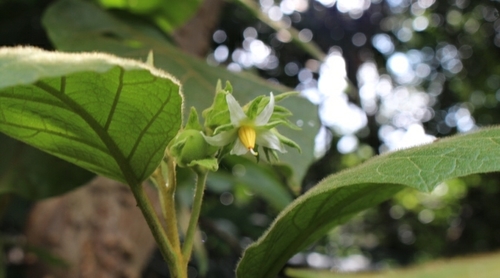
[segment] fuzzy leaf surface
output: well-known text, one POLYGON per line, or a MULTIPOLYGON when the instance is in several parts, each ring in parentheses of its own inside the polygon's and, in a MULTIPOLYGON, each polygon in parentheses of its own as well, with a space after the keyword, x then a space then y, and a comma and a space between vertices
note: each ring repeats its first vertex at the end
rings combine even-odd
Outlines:
POLYGON ((71 54, 45 51, 37 48, 0 48, 0 132, 93 172, 130 184, 137 184, 149 177, 161 160, 167 144, 176 134, 180 127, 182 119, 182 99, 177 81, 166 73, 133 60, 121 59, 110 55, 91 53, 71 54))
POLYGON ((331 228, 344 223, 359 212, 388 199, 407 185, 423 192, 431 192, 439 183, 449 179, 479 173, 500 171, 500 128, 495 127, 468 134, 439 140, 431 144, 398 151, 378 156, 360 165, 330 176, 290 204, 275 220, 268 231, 256 242, 247 248, 237 268, 237 278, 254 277, 276 277, 280 270, 291 257, 327 233, 331 228))

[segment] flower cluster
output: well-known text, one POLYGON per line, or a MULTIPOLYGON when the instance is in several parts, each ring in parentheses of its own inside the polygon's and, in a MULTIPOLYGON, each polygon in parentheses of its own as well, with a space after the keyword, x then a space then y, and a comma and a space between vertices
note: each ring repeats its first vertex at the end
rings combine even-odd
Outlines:
MULTIPOLYGON (((217 160, 227 154, 242 155, 249 153, 255 156, 259 156, 258 148, 262 148, 269 161, 269 154, 278 159, 276 151, 286 153, 285 144, 300 151, 300 147, 294 142, 279 133, 275 127, 282 124, 292 128, 297 128, 285 118, 291 115, 289 110, 274 103, 294 94, 288 93, 275 96, 271 92, 269 96, 259 96, 243 107, 238 103, 232 94, 232 89, 229 82, 223 90, 219 83, 217 87, 217 91, 214 102, 210 108, 206 109, 203 113, 205 120, 204 128, 199 124, 196 110, 192 109, 185 131, 180 133, 170 148, 172 153, 183 166, 191 167, 198 165, 217 164, 217 160), (197 146, 193 146, 188 142, 191 140, 197 146), (202 143, 198 137, 204 138, 202 143), (192 133, 196 131, 198 136, 192 133)), ((212 170, 217 168, 212 166, 212 170)))
POLYGON ((243 109, 231 94, 226 94, 226 99, 229 111, 231 124, 233 128, 227 131, 220 132, 220 133, 211 137, 204 136, 206 141, 210 144, 214 146, 222 147, 234 142, 234 144, 230 154, 243 155, 249 152, 256 156, 259 154, 255 151, 255 144, 285 153, 286 151, 278 136, 266 127, 271 117, 274 110, 274 97, 271 92, 269 102, 264 108, 260 114, 254 119, 249 118, 245 113, 243 109))

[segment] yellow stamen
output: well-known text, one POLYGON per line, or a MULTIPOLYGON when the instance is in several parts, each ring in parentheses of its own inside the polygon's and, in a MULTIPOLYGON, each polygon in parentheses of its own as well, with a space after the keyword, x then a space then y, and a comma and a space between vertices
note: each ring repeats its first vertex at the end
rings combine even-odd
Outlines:
POLYGON ((254 155, 258 155, 258 153, 254 151, 256 137, 256 133, 254 128, 249 126, 241 126, 238 131, 238 135, 240 140, 245 147, 254 155))

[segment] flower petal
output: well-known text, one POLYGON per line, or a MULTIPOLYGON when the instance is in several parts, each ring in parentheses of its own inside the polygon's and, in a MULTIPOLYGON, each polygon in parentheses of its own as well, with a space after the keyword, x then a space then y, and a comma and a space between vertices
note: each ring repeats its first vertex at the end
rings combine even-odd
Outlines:
POLYGON ((243 109, 240 105, 235 99, 232 94, 227 94, 226 97, 226 101, 228 105, 230 115, 231 123, 235 128, 240 126, 240 122, 247 118, 246 114, 244 113, 243 109))
POLYGON ((242 143, 238 138, 235 143, 233 148, 230 153, 230 154, 239 155, 243 155, 247 153, 248 151, 248 150, 242 143))
POLYGON ((256 117, 255 121, 255 125, 257 126, 261 126, 267 124, 272 115, 272 114, 274 110, 274 103, 275 103, 273 94, 271 91, 270 95, 270 99, 269 102, 260 114, 256 117))
POLYGON ((285 153, 287 152, 283 145, 280 141, 278 137, 273 133, 270 131, 264 130, 257 133, 256 143, 261 146, 280 151, 281 153, 285 153))
POLYGON ((230 130, 232 131, 228 131, 222 132, 216 135, 211 137, 207 136, 202 132, 200 130, 200 132, 208 144, 221 147, 227 145, 233 141, 238 138, 237 137, 236 130, 230 130))

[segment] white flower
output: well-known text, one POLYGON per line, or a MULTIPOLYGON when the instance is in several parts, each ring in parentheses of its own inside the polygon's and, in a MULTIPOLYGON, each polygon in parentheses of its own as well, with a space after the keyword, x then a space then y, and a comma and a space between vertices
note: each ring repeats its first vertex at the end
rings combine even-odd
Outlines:
POLYGON ((231 94, 226 94, 226 100, 229 109, 231 124, 233 128, 229 130, 221 132, 211 137, 204 136, 206 141, 212 145, 222 147, 236 141, 230 153, 237 155, 242 155, 250 152, 254 155, 259 155, 254 149, 256 144, 285 153, 286 151, 283 145, 275 134, 264 127, 269 122, 274 110, 274 97, 271 92, 269 102, 262 111, 255 119, 248 118, 243 109, 231 94))

